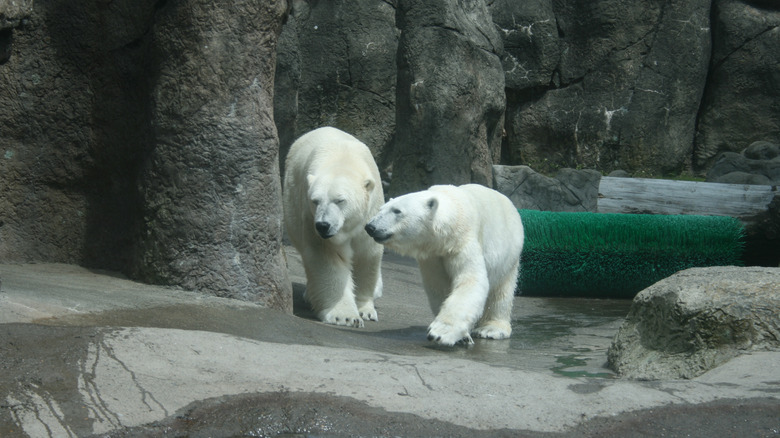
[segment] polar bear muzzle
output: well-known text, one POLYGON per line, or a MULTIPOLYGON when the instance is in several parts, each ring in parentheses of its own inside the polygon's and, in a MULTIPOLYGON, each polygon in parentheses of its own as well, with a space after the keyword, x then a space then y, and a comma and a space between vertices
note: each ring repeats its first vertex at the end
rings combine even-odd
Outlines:
POLYGON ((317 207, 314 216, 314 227, 319 236, 324 239, 328 239, 339 233, 344 225, 344 217, 339 207, 339 201, 335 202, 316 202, 317 207))
POLYGON ((394 234, 386 231, 387 230, 382 230, 378 229, 375 225, 370 222, 365 226, 365 230, 369 236, 373 238, 376 242, 381 244, 389 240, 394 234))
POLYGON ((323 239, 327 239, 331 237, 337 233, 332 232, 332 225, 328 222, 323 221, 319 221, 315 223, 315 228, 317 232, 323 239))

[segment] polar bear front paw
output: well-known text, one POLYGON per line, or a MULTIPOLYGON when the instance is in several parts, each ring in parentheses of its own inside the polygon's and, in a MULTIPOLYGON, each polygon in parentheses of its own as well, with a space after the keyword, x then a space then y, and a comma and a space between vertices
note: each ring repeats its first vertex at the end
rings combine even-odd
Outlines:
POLYGON ((378 321, 378 315, 376 310, 372 301, 369 301, 364 303, 358 303, 358 311, 360 316, 365 320, 378 321))
POLYGON ((433 341, 441 345, 452 346, 458 343, 473 344, 473 341, 466 326, 458 326, 437 320, 436 320, 428 327, 428 340, 433 341))
POLYGON ((329 309, 320 313, 320 320, 328 324, 356 327, 360 328, 364 327, 364 323, 362 319, 355 309, 340 309, 338 306, 331 309, 329 309))

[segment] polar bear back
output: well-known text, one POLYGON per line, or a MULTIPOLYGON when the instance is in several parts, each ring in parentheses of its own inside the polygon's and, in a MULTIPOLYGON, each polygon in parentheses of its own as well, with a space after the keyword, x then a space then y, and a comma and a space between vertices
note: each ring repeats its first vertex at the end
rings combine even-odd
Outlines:
POLYGON ((286 158, 286 179, 302 179, 311 174, 325 174, 355 172, 374 179, 381 191, 381 183, 378 169, 368 147, 350 134, 331 127, 322 127, 307 133, 300 137, 292 146, 286 158))
POLYGON ((461 211, 446 213, 460 217, 459 222, 470 225, 457 232, 472 232, 479 241, 490 277, 502 277, 510 269, 518 263, 524 242, 524 232, 521 218, 517 209, 507 197, 496 191, 478 184, 468 184, 460 186, 432 186, 429 190, 435 193, 441 193, 455 201, 454 206, 461 211))

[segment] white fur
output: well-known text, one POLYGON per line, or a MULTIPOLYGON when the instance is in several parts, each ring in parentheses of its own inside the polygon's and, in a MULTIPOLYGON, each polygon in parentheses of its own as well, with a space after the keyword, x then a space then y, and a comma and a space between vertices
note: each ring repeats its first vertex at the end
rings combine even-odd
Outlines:
POLYGON ((383 294, 380 267, 383 248, 372 240, 362 229, 370 217, 378 211, 384 199, 379 172, 369 149, 353 136, 334 128, 323 127, 303 135, 292 145, 286 160, 283 197, 285 225, 291 241, 301 254, 307 280, 305 296, 320 320, 327 323, 363 327, 363 319, 378 320, 373 300, 383 294), (319 223, 322 229, 319 233, 315 223, 319 223))
POLYGON ((478 337, 496 339, 508 338, 511 333, 511 312, 524 238, 523 225, 518 211, 507 197, 482 185, 469 184, 461 186, 434 186, 425 191, 408 194, 388 201, 366 226, 367 232, 379 242, 398 253, 416 258, 420 267, 423 283, 431 308, 436 316, 428 330, 428 338, 444 345, 452 345, 462 341, 471 342, 471 334, 478 337))

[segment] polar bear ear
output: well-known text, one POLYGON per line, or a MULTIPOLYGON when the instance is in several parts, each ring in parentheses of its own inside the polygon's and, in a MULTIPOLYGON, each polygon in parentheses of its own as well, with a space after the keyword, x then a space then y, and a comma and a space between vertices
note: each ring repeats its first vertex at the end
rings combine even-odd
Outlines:
POLYGON ((312 185, 314 180, 315 180, 315 176, 312 174, 307 174, 307 181, 309 185, 312 185))
POLYGON ((441 214, 437 214, 437 211, 440 205, 437 197, 431 197, 426 202, 425 207, 428 209, 431 228, 435 236, 440 237, 445 241, 451 236, 453 231, 450 222, 452 222, 441 214))
POLYGON ((364 182, 365 191, 370 192, 373 190, 375 182, 371 179, 366 179, 364 182))

